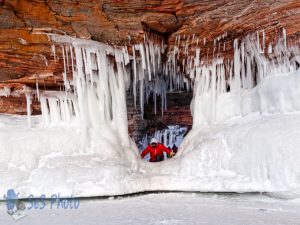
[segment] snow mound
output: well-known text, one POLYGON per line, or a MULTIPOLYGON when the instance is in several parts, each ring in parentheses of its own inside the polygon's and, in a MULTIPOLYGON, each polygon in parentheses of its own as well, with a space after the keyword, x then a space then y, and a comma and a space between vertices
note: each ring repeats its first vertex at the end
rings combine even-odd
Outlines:
POLYGON ((185 139, 180 152, 180 174, 184 177, 188 177, 192 175, 193 179, 199 178, 198 189, 207 191, 262 192, 276 192, 292 190, 296 189, 300 190, 300 164, 298 163, 300 158, 300 151, 298 147, 300 143, 300 114, 264 116, 253 114, 243 118, 234 119, 225 123, 201 128, 193 130, 185 139))
POLYGON ((131 150, 136 148, 133 142, 130 147, 122 147, 122 153, 114 154, 111 149, 120 149, 119 143, 112 143, 106 140, 92 139, 92 145, 83 152, 79 138, 80 132, 75 127, 49 128, 38 127, 38 118, 32 117, 37 126, 28 130, 26 117, 1 116, 1 120, 7 123, 15 121, 25 126, 13 127, 6 126, 0 128, 1 155, 0 164, 1 183, 0 192, 4 194, 8 188, 15 188, 23 198, 31 194, 38 196, 45 193, 49 198, 53 193, 60 193, 65 196, 96 196, 122 194, 144 191, 157 190, 176 190, 220 192, 270 192, 281 193, 280 196, 298 197, 300 192, 300 153, 299 149, 300 143, 300 113, 284 115, 279 114, 262 116, 258 114, 252 114, 242 118, 236 118, 221 124, 194 129, 186 136, 176 157, 158 164, 143 161, 131 150))

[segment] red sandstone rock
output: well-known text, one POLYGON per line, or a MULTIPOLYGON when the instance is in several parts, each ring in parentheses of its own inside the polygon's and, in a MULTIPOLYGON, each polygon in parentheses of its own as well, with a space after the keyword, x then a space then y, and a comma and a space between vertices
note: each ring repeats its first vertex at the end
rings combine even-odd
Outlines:
POLYGON ((163 35, 163 34, 170 33, 175 30, 178 26, 178 23, 177 18, 175 15, 168 13, 149 13, 151 14, 146 13, 142 18, 141 23, 145 25, 146 26, 145 29, 148 29, 153 32, 157 32, 163 35))
MULTIPOLYGON (((193 35, 198 38, 202 54, 206 55, 206 51, 212 52, 214 38, 228 32, 223 41, 227 43, 229 52, 234 39, 264 28, 268 41, 279 28, 285 27, 290 38, 298 38, 300 33, 300 2, 296 0, 286 0, 278 1, 268 0, 264 1, 256 0, 243 0, 239 1, 223 0, 190 1, 184 0, 154 0, 112 1, 104 0, 98 1, 94 0, 74 1, 32 0, 7 0, 0 3, 0 81, 4 81, 42 73, 52 73, 61 77, 63 67, 61 61, 55 62, 51 56, 49 39, 44 35, 36 34, 36 30, 60 31, 73 36, 100 41, 115 45, 129 45, 143 41, 144 30, 156 32, 167 38, 168 49, 172 49, 176 36, 181 35, 182 45, 184 44, 184 40, 193 35), (202 44, 204 37, 207 41, 206 45, 202 44)), ((195 43, 191 43, 189 51, 192 55, 195 43)))

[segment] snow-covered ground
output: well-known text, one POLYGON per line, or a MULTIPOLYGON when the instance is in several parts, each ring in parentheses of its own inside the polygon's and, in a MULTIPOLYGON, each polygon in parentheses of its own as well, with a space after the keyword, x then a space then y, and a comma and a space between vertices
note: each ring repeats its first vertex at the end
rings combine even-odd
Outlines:
POLYGON ((124 156, 115 155, 107 158, 107 149, 101 149, 101 143, 81 151, 80 132, 76 133, 76 127, 69 126, 46 128, 40 127, 39 117, 33 117, 32 128, 28 129, 26 125, 26 117, 2 115, 0 131, 1 152, 0 165, 1 181, 0 192, 4 194, 9 188, 14 188, 22 197, 26 197, 30 194, 38 195, 45 194, 49 196, 54 193, 60 193, 67 196, 93 196, 123 194, 142 191, 161 190, 176 190, 229 192, 275 192, 295 198, 300 197, 300 166, 299 162, 300 154, 299 148, 300 144, 300 113, 292 113, 288 114, 266 115, 252 114, 244 117, 232 119, 224 123, 192 130, 185 138, 179 151, 175 158, 169 159, 161 163, 151 163, 141 160, 138 155, 138 151, 132 143, 132 149, 124 150, 124 156), (122 161, 120 157, 125 157, 126 161, 122 161), (136 154, 129 155, 135 150, 136 154))
POLYGON ((29 215, 17 222, 6 213, 6 207, 4 203, 0 203, 0 224, 13 225, 13 224, 28 225, 50 225, 54 224, 59 225, 67 225, 65 224, 80 225, 114 225, 118 224, 135 225, 168 225, 185 224, 192 225, 196 224, 219 225, 300 225, 300 202, 296 201, 276 199, 261 195, 232 195, 198 194, 166 193, 164 194, 151 194, 142 196, 116 199, 109 199, 103 200, 97 199, 81 200, 80 205, 78 209, 67 209, 63 210, 54 208, 51 210, 49 204, 42 210, 30 210, 24 211, 29 215))

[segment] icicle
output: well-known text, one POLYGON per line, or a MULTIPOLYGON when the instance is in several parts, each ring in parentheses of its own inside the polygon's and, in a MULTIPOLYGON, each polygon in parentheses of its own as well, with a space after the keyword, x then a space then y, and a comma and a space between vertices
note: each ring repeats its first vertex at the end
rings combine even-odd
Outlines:
POLYGON ((49 125, 50 120, 49 119, 49 110, 47 104, 47 100, 45 96, 41 96, 40 100, 41 106, 41 110, 42 114, 43 122, 45 126, 49 125))
POLYGON ((32 97, 30 93, 28 91, 26 86, 25 90, 26 88, 25 94, 26 98, 27 112, 27 117, 28 127, 31 128, 31 106, 32 102, 31 97, 32 97))
POLYGON ((67 46, 65 47, 66 59, 66 71, 69 72, 69 53, 68 52, 69 46, 67 46))
POLYGON ((40 99, 40 95, 39 88, 38 79, 36 79, 36 90, 38 102, 40 99))
POLYGON ((282 32, 283 30, 283 35, 284 47, 286 51, 287 48, 287 41, 286 34, 286 30, 283 28, 282 32))
POLYGON ((126 65, 130 62, 129 57, 129 55, 128 50, 126 45, 125 47, 123 47, 124 62, 124 65, 126 65))
POLYGON ((61 121, 60 110, 60 106, 57 98, 55 97, 50 97, 49 99, 48 97, 49 108, 50 116, 50 120, 52 124, 56 125, 60 123, 61 121))
POLYGON ((72 72, 73 81, 77 80, 76 79, 75 72, 74 60, 73 49, 74 48, 70 47, 71 60, 72 72))
POLYGON ((133 69, 134 75, 133 84, 133 88, 134 102, 135 110, 137 107, 137 101, 136 103, 137 92, 136 88, 137 82, 137 69, 136 60, 135 49, 134 47, 132 48, 133 54, 133 69))
POLYGON ((235 89, 239 91, 241 86, 240 75, 241 68, 240 59, 240 53, 238 45, 238 41, 239 40, 235 39, 234 44, 234 73, 235 85, 235 89))
POLYGON ((146 49, 146 53, 147 67, 149 81, 151 81, 152 77, 151 75, 151 71, 150 56, 149 58, 150 53, 149 52, 149 48, 148 44, 145 44, 146 49))
POLYGON ((261 51, 260 42, 259 31, 257 31, 257 48, 260 53, 261 51))
POLYGON ((64 46, 61 46, 63 55, 64 70, 63 76, 64 84, 67 90, 70 88, 69 84, 67 80, 67 77, 66 64, 65 50, 64 46))
POLYGON ((139 89, 140 97, 140 103, 142 118, 144 118, 144 101, 145 103, 144 98, 144 80, 140 80, 140 91, 139 89))
POLYGON ((268 48, 268 54, 272 54, 272 47, 271 43, 269 43, 268 48))
POLYGON ((157 95, 158 89, 157 91, 158 87, 157 88, 158 84, 159 81, 156 79, 154 85, 153 95, 154 105, 154 113, 156 116, 157 110, 157 95))
POLYGON ((146 70, 146 61, 145 52, 143 44, 140 44, 139 47, 139 51, 141 56, 142 66, 143 69, 146 70))
POLYGON ((245 65, 245 55, 244 42, 242 42, 241 45, 241 71, 242 83, 242 87, 245 88, 246 88, 247 84, 246 83, 245 65))
POLYGON ((216 117, 216 65, 213 64, 211 70, 211 75, 212 73, 211 80, 210 94, 211 106, 210 110, 211 114, 211 118, 210 121, 211 123, 215 121, 216 117))
MULTIPOLYGON (((155 52, 154 45, 152 41, 149 42, 149 46, 150 62, 151 64, 153 69, 152 70, 155 77, 156 74, 156 65, 155 60, 156 62, 155 56, 155 52)), ((160 62, 161 61, 158 61, 158 65, 160 62)), ((160 55, 159 53, 158 55, 160 55)))
POLYGON ((165 128, 163 136, 164 138, 163 137, 164 141, 163 144, 165 145, 163 146, 168 146, 168 130, 166 129, 165 128))
POLYGON ((262 53, 266 52, 265 51, 265 31, 264 30, 262 31, 263 35, 263 44, 262 53))
POLYGON ((53 55, 53 56, 55 63, 57 59, 56 58, 56 51, 54 43, 52 46, 51 44, 51 52, 53 55))

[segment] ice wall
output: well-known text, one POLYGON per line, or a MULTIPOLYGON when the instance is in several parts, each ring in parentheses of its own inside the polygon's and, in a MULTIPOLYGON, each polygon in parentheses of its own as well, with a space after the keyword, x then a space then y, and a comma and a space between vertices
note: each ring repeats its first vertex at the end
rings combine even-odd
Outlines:
POLYGON ((300 122, 300 113, 263 115, 255 113, 241 118, 235 118, 222 123, 210 125, 203 125, 192 129, 185 138, 175 158, 169 161, 157 168, 152 168, 148 172, 157 176, 152 179, 151 188, 171 188, 171 190, 211 191, 240 192, 267 192, 282 193, 282 196, 288 196, 292 198, 299 198, 300 188, 300 167, 299 163, 300 155, 299 146, 300 136, 299 132, 300 122), (155 174, 163 174, 168 176, 167 181, 155 174))
POLYGON ((191 106, 193 117, 193 126, 196 127, 200 125, 217 123, 233 117, 244 116, 250 113, 256 112, 265 113, 277 113, 299 111, 300 109, 297 100, 300 95, 299 89, 296 87, 300 84, 298 79, 299 55, 300 55, 299 44, 288 46, 286 41, 285 30, 283 30, 283 35, 273 47, 270 43, 268 52, 265 51, 265 43, 264 36, 260 39, 260 32, 256 35, 249 35, 242 40, 235 39, 234 44, 234 55, 233 60, 225 60, 221 55, 217 56, 209 63, 201 61, 199 54, 200 50, 197 48, 192 66, 190 69, 191 78, 194 78, 194 97, 191 106))
MULTIPOLYGON (((116 49, 110 46, 96 42, 77 39, 65 36, 49 35, 55 44, 51 49, 56 60, 59 56, 64 62, 63 85, 60 91, 42 91, 36 85, 36 90, 26 89, 26 94, 28 113, 27 117, 29 127, 2 125, 6 128, 0 129, 0 152, 2 156, 0 160, 0 175, 6 178, 1 181, 0 190, 1 194, 12 187, 18 191, 22 197, 26 197, 31 193, 37 196, 43 193, 48 197, 53 193, 60 193, 66 196, 74 195, 81 196, 97 195, 100 189, 113 191, 115 194, 130 190, 136 181, 129 181, 132 173, 138 169, 138 151, 128 135, 126 100, 125 95, 130 83, 130 76, 128 72, 129 56, 126 49, 116 49), (41 104, 42 116, 30 116, 30 105, 33 97, 38 97, 41 104), (62 51, 55 51, 58 47, 62 51)), ((13 123, 20 118, 10 117, 9 122, 13 123)))

